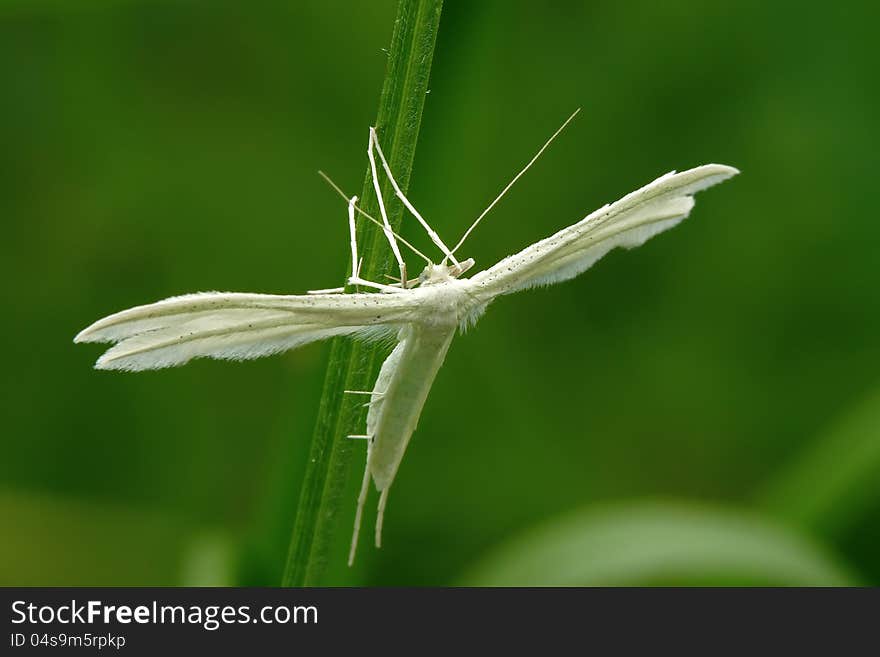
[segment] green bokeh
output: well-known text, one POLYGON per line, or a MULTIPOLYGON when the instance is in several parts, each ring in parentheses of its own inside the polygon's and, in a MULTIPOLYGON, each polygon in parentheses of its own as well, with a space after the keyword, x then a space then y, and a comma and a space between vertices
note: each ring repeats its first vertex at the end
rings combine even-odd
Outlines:
MULTIPOLYGON (((740 507, 792 528, 835 554, 867 583, 880 582, 880 450, 866 446, 880 441, 880 221, 869 197, 877 183, 877 3, 808 4, 791 2, 464 2, 449 0, 445 7, 409 198, 450 243, 574 108, 584 107, 578 119, 487 219, 461 253, 484 267, 668 171, 716 161, 739 167, 743 175, 699 196, 692 219, 634 252, 614 252, 574 282, 499 300, 475 329, 454 341, 390 496, 382 551, 364 545, 353 571, 343 561, 359 474, 355 473, 328 584, 451 584, 492 549, 546 519, 607 502, 661 500, 740 507), (866 468, 837 505, 811 501, 825 516, 796 511, 797 490, 775 482, 810 454, 821 453, 834 474, 836 427, 857 408, 866 468), (786 490, 785 505, 765 491, 786 490)), ((92 371, 98 348, 72 345, 72 335, 100 316, 134 305, 200 289, 293 293, 342 283, 348 251, 345 207, 314 173, 325 169, 351 194, 362 185, 368 126, 374 117, 396 2, 5 1, 0 8, 0 250, 4 299, 0 501, 0 584, 277 583, 280 575, 324 374, 326 344, 243 364, 199 361, 179 369, 134 375, 92 371)), ((403 232, 425 251, 432 245, 410 221, 403 232)), ((821 463, 806 472, 825 477, 821 463)))

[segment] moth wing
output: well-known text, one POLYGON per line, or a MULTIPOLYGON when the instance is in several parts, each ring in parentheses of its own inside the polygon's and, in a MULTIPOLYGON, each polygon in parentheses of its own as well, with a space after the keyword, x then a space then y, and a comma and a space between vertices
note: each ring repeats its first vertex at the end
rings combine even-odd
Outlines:
POLYGON ((735 168, 718 164, 708 164, 678 173, 672 171, 615 202, 592 213, 579 222, 506 258, 469 279, 478 298, 486 302, 497 296, 533 287, 564 281, 579 275, 615 247, 633 248, 642 244, 648 239, 676 225, 688 215, 694 204, 693 194, 740 173, 735 168))
POLYGON ((278 295, 207 292, 174 297, 114 314, 97 321, 76 336, 74 342, 111 342, 116 344, 102 355, 94 366, 98 369, 139 371, 181 365, 194 358, 203 357, 234 360, 251 359, 277 353, 314 341, 340 335, 379 337, 392 333, 415 318, 418 305, 407 293, 371 294, 278 295))

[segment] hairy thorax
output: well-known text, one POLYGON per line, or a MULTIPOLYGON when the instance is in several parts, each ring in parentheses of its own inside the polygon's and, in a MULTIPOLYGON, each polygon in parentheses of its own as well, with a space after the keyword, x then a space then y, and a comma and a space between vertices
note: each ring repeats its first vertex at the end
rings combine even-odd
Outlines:
POLYGON ((437 328, 451 327, 462 324, 473 312, 475 303, 469 292, 468 284, 458 278, 475 264, 472 258, 455 265, 439 264, 428 264, 418 278, 419 286, 412 291, 418 293, 425 308, 432 309, 422 319, 422 324, 428 327, 437 328))

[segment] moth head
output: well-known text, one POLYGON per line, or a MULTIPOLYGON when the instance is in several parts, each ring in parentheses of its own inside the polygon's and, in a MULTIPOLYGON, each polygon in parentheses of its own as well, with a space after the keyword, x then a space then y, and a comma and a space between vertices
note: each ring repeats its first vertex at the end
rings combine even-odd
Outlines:
POLYGON ((427 265, 418 278, 420 286, 433 285, 449 281, 457 278, 472 267, 475 261, 471 258, 462 261, 456 265, 449 265, 445 261, 438 264, 431 264, 427 265))

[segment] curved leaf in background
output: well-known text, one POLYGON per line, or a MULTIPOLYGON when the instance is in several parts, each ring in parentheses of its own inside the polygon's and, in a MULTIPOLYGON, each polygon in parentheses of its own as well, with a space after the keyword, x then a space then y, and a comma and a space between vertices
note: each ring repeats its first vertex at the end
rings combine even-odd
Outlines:
POLYGON ((5 529, 0 543, 0 586, 215 586, 233 584, 236 552, 235 544, 222 532, 206 526, 195 526, 192 519, 171 514, 164 510, 92 501, 24 491, 0 490, 0 525, 5 529), (150 558, 131 558, 147 553, 150 558))
POLYGON ((765 518, 742 511, 683 503, 645 502, 588 508, 561 517, 505 543, 473 567, 459 583, 466 585, 499 586, 565 586, 723 584, 752 585, 791 585, 834 586, 856 584, 853 574, 829 554, 805 537, 765 518))
POLYGON ((230 538, 220 531, 204 531, 200 533, 194 533, 184 548, 180 566, 179 585, 187 587, 228 587, 236 585, 236 572, 238 565, 239 554, 230 538))
POLYGON ((773 514, 822 534, 835 535, 855 524, 862 513, 875 505, 880 497, 880 388, 873 394, 856 405, 815 441, 786 469, 769 484, 760 497, 760 503, 773 514))

